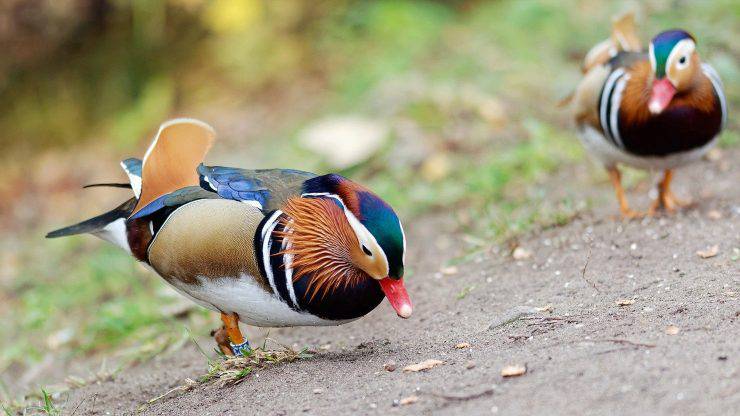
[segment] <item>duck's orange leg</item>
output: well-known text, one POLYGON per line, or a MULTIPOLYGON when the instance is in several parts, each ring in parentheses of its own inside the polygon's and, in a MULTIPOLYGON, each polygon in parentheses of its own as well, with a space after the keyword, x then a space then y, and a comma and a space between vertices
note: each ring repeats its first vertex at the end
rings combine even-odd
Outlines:
POLYGON ((610 179, 615 190, 616 194, 620 207, 620 211, 623 217, 629 219, 642 217, 643 214, 633 210, 629 208, 629 205, 623 188, 621 182, 621 174, 617 167, 607 168, 610 179))
MULTIPOLYGON (((223 329, 225 330, 230 342, 229 345, 231 352, 236 356, 242 356, 251 349, 247 340, 243 336, 239 328, 238 319, 238 315, 234 313, 229 314, 225 313, 221 313, 221 318, 224 325, 223 329)), ((219 343, 217 338, 217 342, 223 351, 223 346, 219 343)))
POLYGON ((661 207, 665 208, 667 212, 671 213, 675 212, 677 208, 686 207, 692 203, 689 201, 682 201, 677 198, 670 189, 670 185, 673 177, 673 171, 669 169, 664 171, 663 179, 659 182, 658 187, 659 194, 657 199, 652 203, 649 211, 649 215, 653 215, 661 207))

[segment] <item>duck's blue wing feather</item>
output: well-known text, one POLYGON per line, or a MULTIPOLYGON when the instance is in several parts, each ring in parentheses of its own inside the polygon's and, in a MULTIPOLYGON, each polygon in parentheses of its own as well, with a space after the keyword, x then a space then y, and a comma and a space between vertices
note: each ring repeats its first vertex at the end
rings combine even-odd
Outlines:
POLYGON ((276 210, 288 197, 300 195, 303 183, 308 179, 315 177, 315 174, 298 170, 286 169, 251 170, 229 167, 200 165, 198 170, 201 180, 201 186, 205 189, 214 191, 223 198, 235 200, 254 204, 264 211, 276 210))
POLYGON ((200 165, 198 170, 201 180, 201 186, 205 189, 211 190, 215 192, 223 198, 246 202, 253 202, 261 208, 265 206, 267 201, 270 196, 270 192, 257 177, 251 176, 242 169, 216 166, 212 167, 200 165))

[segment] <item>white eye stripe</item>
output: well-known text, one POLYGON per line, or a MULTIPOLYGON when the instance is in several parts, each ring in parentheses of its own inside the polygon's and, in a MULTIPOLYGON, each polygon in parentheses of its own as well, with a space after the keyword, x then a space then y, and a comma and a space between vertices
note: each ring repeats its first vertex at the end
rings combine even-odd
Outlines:
POLYGON ((695 51, 695 42, 690 39, 683 39, 676 44, 669 55, 666 64, 666 71, 667 73, 669 68, 675 65, 677 69, 681 70, 688 67, 691 54, 695 51), (686 58, 685 63, 680 62, 681 58, 686 58))

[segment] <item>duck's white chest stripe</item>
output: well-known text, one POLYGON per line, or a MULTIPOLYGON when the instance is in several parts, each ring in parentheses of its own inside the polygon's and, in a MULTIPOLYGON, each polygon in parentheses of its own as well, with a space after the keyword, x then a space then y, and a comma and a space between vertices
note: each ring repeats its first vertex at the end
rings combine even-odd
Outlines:
POLYGON ((626 74, 617 81, 611 103, 611 111, 609 120, 609 124, 612 136, 615 143, 619 148, 624 148, 619 129, 619 112, 621 103, 622 95, 628 80, 629 80, 629 74, 626 74))
POLYGON ((619 132, 619 109, 621 101, 622 93, 626 85, 627 77, 623 68, 619 68, 610 74, 605 84, 601 94, 599 106, 599 116, 602 128, 606 137, 617 147, 623 148, 623 144, 619 132))
POLYGON ((716 94, 719 100, 722 114, 722 121, 721 128, 725 127, 727 122, 728 112, 726 98, 724 94, 723 85, 721 80, 718 74, 714 68, 710 65, 706 63, 702 63, 701 67, 704 74, 708 77, 712 84, 716 94))
POLYGON ((292 256, 288 253, 282 254, 290 244, 287 238, 283 238, 283 232, 290 232, 290 230, 286 230, 280 220, 283 214, 281 210, 276 210, 265 223, 261 232, 262 239, 261 244, 261 261, 265 275, 275 296, 292 309, 296 310, 300 310, 293 284, 292 256))
POLYGON ((266 276, 273 292, 276 296, 280 296, 274 280, 274 274, 270 260, 270 256, 272 245, 272 240, 271 235, 278 223, 278 218, 283 212, 279 210, 276 210, 265 224, 262 230, 262 260, 266 276))

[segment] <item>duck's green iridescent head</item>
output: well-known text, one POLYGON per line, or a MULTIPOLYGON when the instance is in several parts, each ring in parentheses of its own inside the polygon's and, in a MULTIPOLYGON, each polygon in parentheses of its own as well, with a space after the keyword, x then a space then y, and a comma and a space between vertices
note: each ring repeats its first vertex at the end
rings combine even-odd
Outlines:
POLYGON ((362 225, 364 225, 373 236, 385 254, 388 262, 388 276, 392 279, 401 279, 404 275, 404 257, 406 245, 405 236, 399 219, 391 207, 381 199, 375 195, 369 192, 361 191, 357 193, 359 209, 359 219, 362 225))

